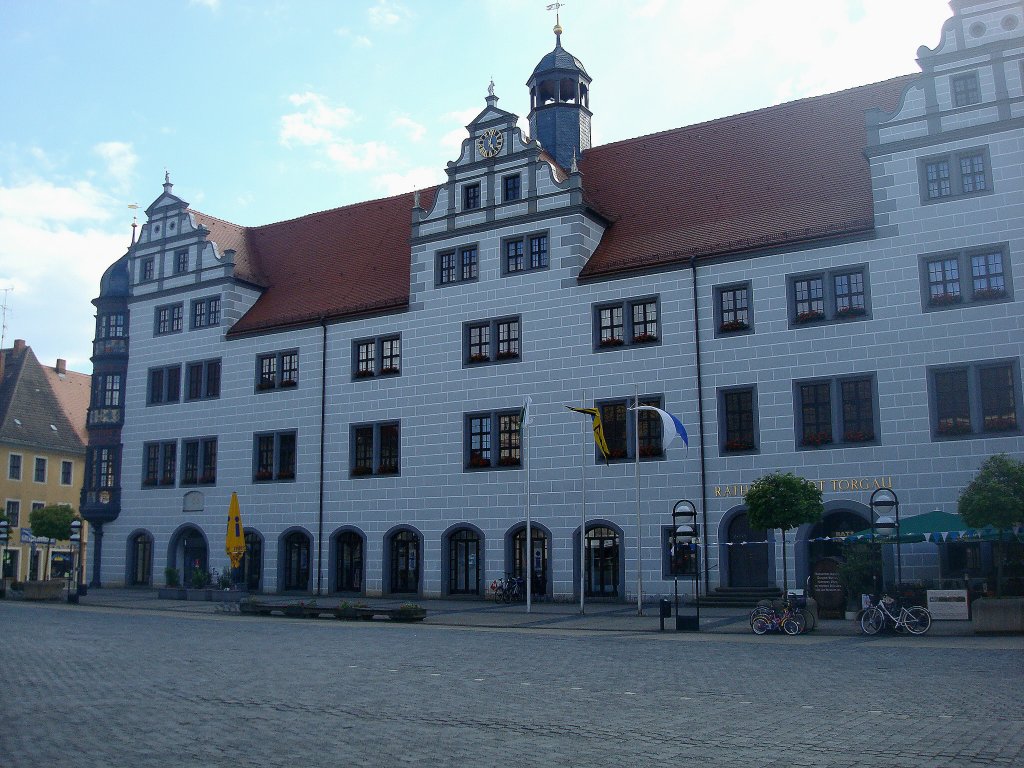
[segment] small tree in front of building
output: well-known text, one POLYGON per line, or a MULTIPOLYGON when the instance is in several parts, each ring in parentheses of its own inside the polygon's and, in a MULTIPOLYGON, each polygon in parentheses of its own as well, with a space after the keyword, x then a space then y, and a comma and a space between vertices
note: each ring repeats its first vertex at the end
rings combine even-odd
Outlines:
POLYGON ((977 475, 961 493, 957 509, 967 525, 979 529, 989 526, 999 531, 996 546, 996 593, 1001 596, 1002 592, 1004 553, 1004 539, 1009 538, 1008 533, 1016 526, 1024 524, 1024 462, 1013 459, 1004 454, 997 454, 986 460, 980 468, 977 475))
POLYGON ((782 538, 784 594, 788 594, 788 569, 786 547, 786 530, 807 523, 813 523, 820 520, 824 511, 821 492, 817 485, 792 473, 775 472, 761 477, 751 485, 745 496, 749 523, 752 528, 777 529, 782 530, 782 538))
POLYGON ((41 537, 46 539, 46 562, 49 562, 51 540, 61 541, 70 539, 71 533, 71 524, 75 517, 75 513, 70 506, 57 505, 44 507, 32 510, 29 516, 30 525, 33 536, 41 537))

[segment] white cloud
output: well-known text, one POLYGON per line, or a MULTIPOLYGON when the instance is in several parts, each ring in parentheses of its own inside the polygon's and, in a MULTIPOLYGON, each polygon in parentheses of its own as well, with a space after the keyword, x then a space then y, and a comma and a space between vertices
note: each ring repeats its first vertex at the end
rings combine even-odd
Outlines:
POLYGON ((462 143, 469 135, 465 127, 480 113, 481 108, 475 107, 445 113, 440 120, 446 125, 458 124, 459 128, 453 128, 445 133, 441 138, 439 144, 445 155, 454 159, 460 155, 462 143))
POLYGON ((386 144, 379 141, 358 142, 342 132, 357 121, 354 111, 344 106, 331 106, 325 96, 310 92, 290 95, 289 100, 293 106, 300 107, 299 111, 282 116, 279 137, 282 144, 290 148, 296 144, 316 149, 335 166, 345 171, 372 170, 395 160, 395 152, 386 144))
POLYGON ((406 116, 399 116, 392 121, 392 126, 406 131, 410 139, 415 142, 421 141, 427 129, 422 124, 418 123, 406 116))
POLYGON ((128 143, 114 141, 101 143, 94 146, 93 151, 107 162, 107 173, 111 178, 118 191, 125 191, 130 188, 134 178, 134 173, 138 160, 132 145, 128 143))
POLYGON ((110 208, 113 201, 88 182, 79 182, 70 186, 60 186, 47 181, 35 180, 12 187, 0 187, 0 222, 17 221, 32 227, 56 225, 82 221, 101 222, 111 219, 110 208))
POLYGON ((411 192, 415 189, 423 189, 437 185, 445 181, 445 173, 439 169, 430 167, 416 167, 404 173, 390 173, 379 176, 374 179, 374 185, 384 196, 391 196, 411 192))
POLYGON ((377 0, 377 3, 369 8, 367 12, 370 23, 376 27, 384 27, 397 25, 411 16, 410 10, 404 6, 389 0, 377 0))
POLYGON ((336 34, 340 37, 350 42, 354 47, 361 48, 368 48, 372 47, 372 42, 368 37, 358 34, 347 28, 342 27, 336 30, 336 34))

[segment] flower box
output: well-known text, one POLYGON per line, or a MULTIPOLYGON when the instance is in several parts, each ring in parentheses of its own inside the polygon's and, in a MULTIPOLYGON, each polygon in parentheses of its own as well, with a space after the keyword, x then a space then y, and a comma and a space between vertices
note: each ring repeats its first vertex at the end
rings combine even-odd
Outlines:
POLYGON ((295 474, 294 470, 283 470, 278 473, 277 478, 279 480, 292 480, 295 478, 295 474))
POLYGON ((857 430, 852 430, 844 433, 843 442, 851 443, 866 442, 874 440, 875 436, 873 432, 857 430))
POLYGON ((722 323, 719 327, 719 332, 726 333, 735 332, 749 329, 748 323, 738 320, 731 321, 722 323))
POLYGON ((367 476, 372 474, 372 467, 367 466, 363 465, 358 465, 352 468, 352 476, 367 476))
POLYGON ((609 337, 601 340, 599 345, 602 347, 615 347, 624 345, 624 340, 622 338, 614 337, 609 337))
POLYGON ((380 369, 381 375, 397 375, 400 373, 400 369, 398 367, 391 366, 380 369))
POLYGON ((216 475, 213 473, 202 474, 198 481, 202 484, 212 484, 216 483, 216 475))
POLYGON ((627 457, 627 451, 620 449, 613 449, 609 450, 608 457, 610 459, 623 459, 627 457))
POLYGON ((169 475, 164 475, 160 480, 160 485, 166 485, 173 486, 175 481, 173 476, 169 475))
POLYGON ((832 442, 832 436, 826 432, 819 432, 815 433, 810 433, 803 436, 802 444, 805 446, 809 446, 818 447, 832 442))
POLYGON ((507 467, 514 466, 520 466, 521 462, 520 459, 513 457, 505 457, 500 459, 499 460, 499 466, 507 467))
POLYGON ((824 313, 819 311, 809 311, 805 312, 802 312, 796 315, 794 322, 798 324, 802 324, 814 322, 824 318, 824 313))
POLYGON ((469 356, 468 361, 470 363, 477 363, 488 362, 490 359, 489 355, 483 354, 474 354, 469 356))
POLYGON ((636 344, 651 343, 658 341, 658 337, 653 334, 644 333, 635 335, 634 334, 633 341, 636 344))
POLYGON ((866 310, 861 307, 849 306, 838 310, 836 314, 838 318, 860 317, 866 315, 866 310))
POLYGON ((255 473, 254 478, 257 481, 267 481, 273 479, 273 473, 269 470, 260 470, 255 473))
POLYGON ((977 301, 990 300, 1003 298, 1007 295, 1005 289, 982 289, 973 291, 973 299, 977 301))
POLYGON ((944 293, 931 296, 928 303, 932 306, 948 306, 961 303, 963 297, 958 293, 944 293))
POLYGON ((155 487, 157 484, 157 479, 150 477, 146 477, 142 483, 143 487, 155 487))
POLYGON ((515 351, 505 351, 503 352, 499 352, 497 356, 497 360, 507 360, 516 359, 519 357, 519 353, 515 351))
POLYGON ((294 379, 286 379, 281 381, 280 388, 290 388, 297 387, 298 382, 294 379))
POLYGON ((382 475, 390 475, 397 474, 399 470, 397 463, 389 463, 387 464, 381 464, 378 468, 377 474, 382 475))
POLYGON ((989 417, 985 418, 983 427, 985 431, 989 432, 994 431, 1004 431, 1015 430, 1017 427, 1017 422, 1015 416, 1005 416, 1001 417, 989 417))
POLYGON ((663 456, 663 451, 654 446, 641 446, 640 451, 640 458, 658 458, 663 456))
POLYGON ((491 465, 490 458, 477 454, 471 454, 469 462, 469 466, 472 468, 489 468, 491 465))
POLYGON ((374 376, 374 371, 367 369, 358 370, 354 373, 355 378, 369 378, 374 376))
POLYGON ((725 445, 725 451, 739 451, 752 450, 754 446, 753 442, 748 440, 733 439, 727 441, 725 445))
POLYGON ((257 385, 257 390, 264 391, 273 389, 277 386, 274 381, 264 379, 259 381, 257 385))
POLYGON ((958 421, 941 421, 937 426, 937 433, 941 435, 958 435, 967 434, 971 432, 970 422, 958 421))

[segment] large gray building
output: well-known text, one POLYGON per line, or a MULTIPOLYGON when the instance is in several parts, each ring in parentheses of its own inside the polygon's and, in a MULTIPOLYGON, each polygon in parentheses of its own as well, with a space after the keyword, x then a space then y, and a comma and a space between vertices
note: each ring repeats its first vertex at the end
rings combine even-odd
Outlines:
MULTIPOLYGON (((83 511, 98 535, 93 583, 159 584, 166 568, 222 567, 228 498, 237 490, 249 544, 245 570, 250 586, 267 591, 422 595, 483 594, 492 578, 533 566, 537 591, 558 599, 579 594, 582 519, 585 592, 624 599, 672 591, 667 540, 674 501, 692 499, 701 515, 705 588, 782 583, 782 537, 747 525, 743 489, 765 472, 786 469, 820 484, 827 516, 788 537, 789 582, 801 583, 822 558, 841 556, 836 537, 870 526, 869 497, 880 486, 896 490, 904 517, 938 508, 948 510, 987 455, 1024 453, 1020 373, 1024 331, 1016 285, 1024 279, 1024 4, 1011 0, 955 1, 937 47, 918 49, 921 73, 605 146, 590 147, 590 120, 600 118, 599 95, 582 63, 557 43, 529 77, 529 137, 491 91, 440 187, 247 229, 193 210, 166 182, 133 246, 105 275, 97 308, 96 387, 83 511), (679 416, 689 431, 690 447, 661 450, 659 421, 626 410, 635 397, 679 416), (586 420, 565 405, 599 407, 612 456, 607 463, 597 454, 586 420), (532 398, 527 470, 520 446, 519 411, 532 398), (524 546, 528 483, 533 542, 524 546)), ((903 548, 904 577, 932 578, 984 567, 982 550, 928 544, 903 548)))

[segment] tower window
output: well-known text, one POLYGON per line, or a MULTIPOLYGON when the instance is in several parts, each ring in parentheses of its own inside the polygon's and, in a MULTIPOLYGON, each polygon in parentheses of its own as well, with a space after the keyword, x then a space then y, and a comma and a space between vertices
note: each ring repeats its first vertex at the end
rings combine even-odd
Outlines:
POLYGON ((481 198, 480 183, 470 184, 463 187, 463 210, 472 210, 479 209, 481 205, 481 198))

